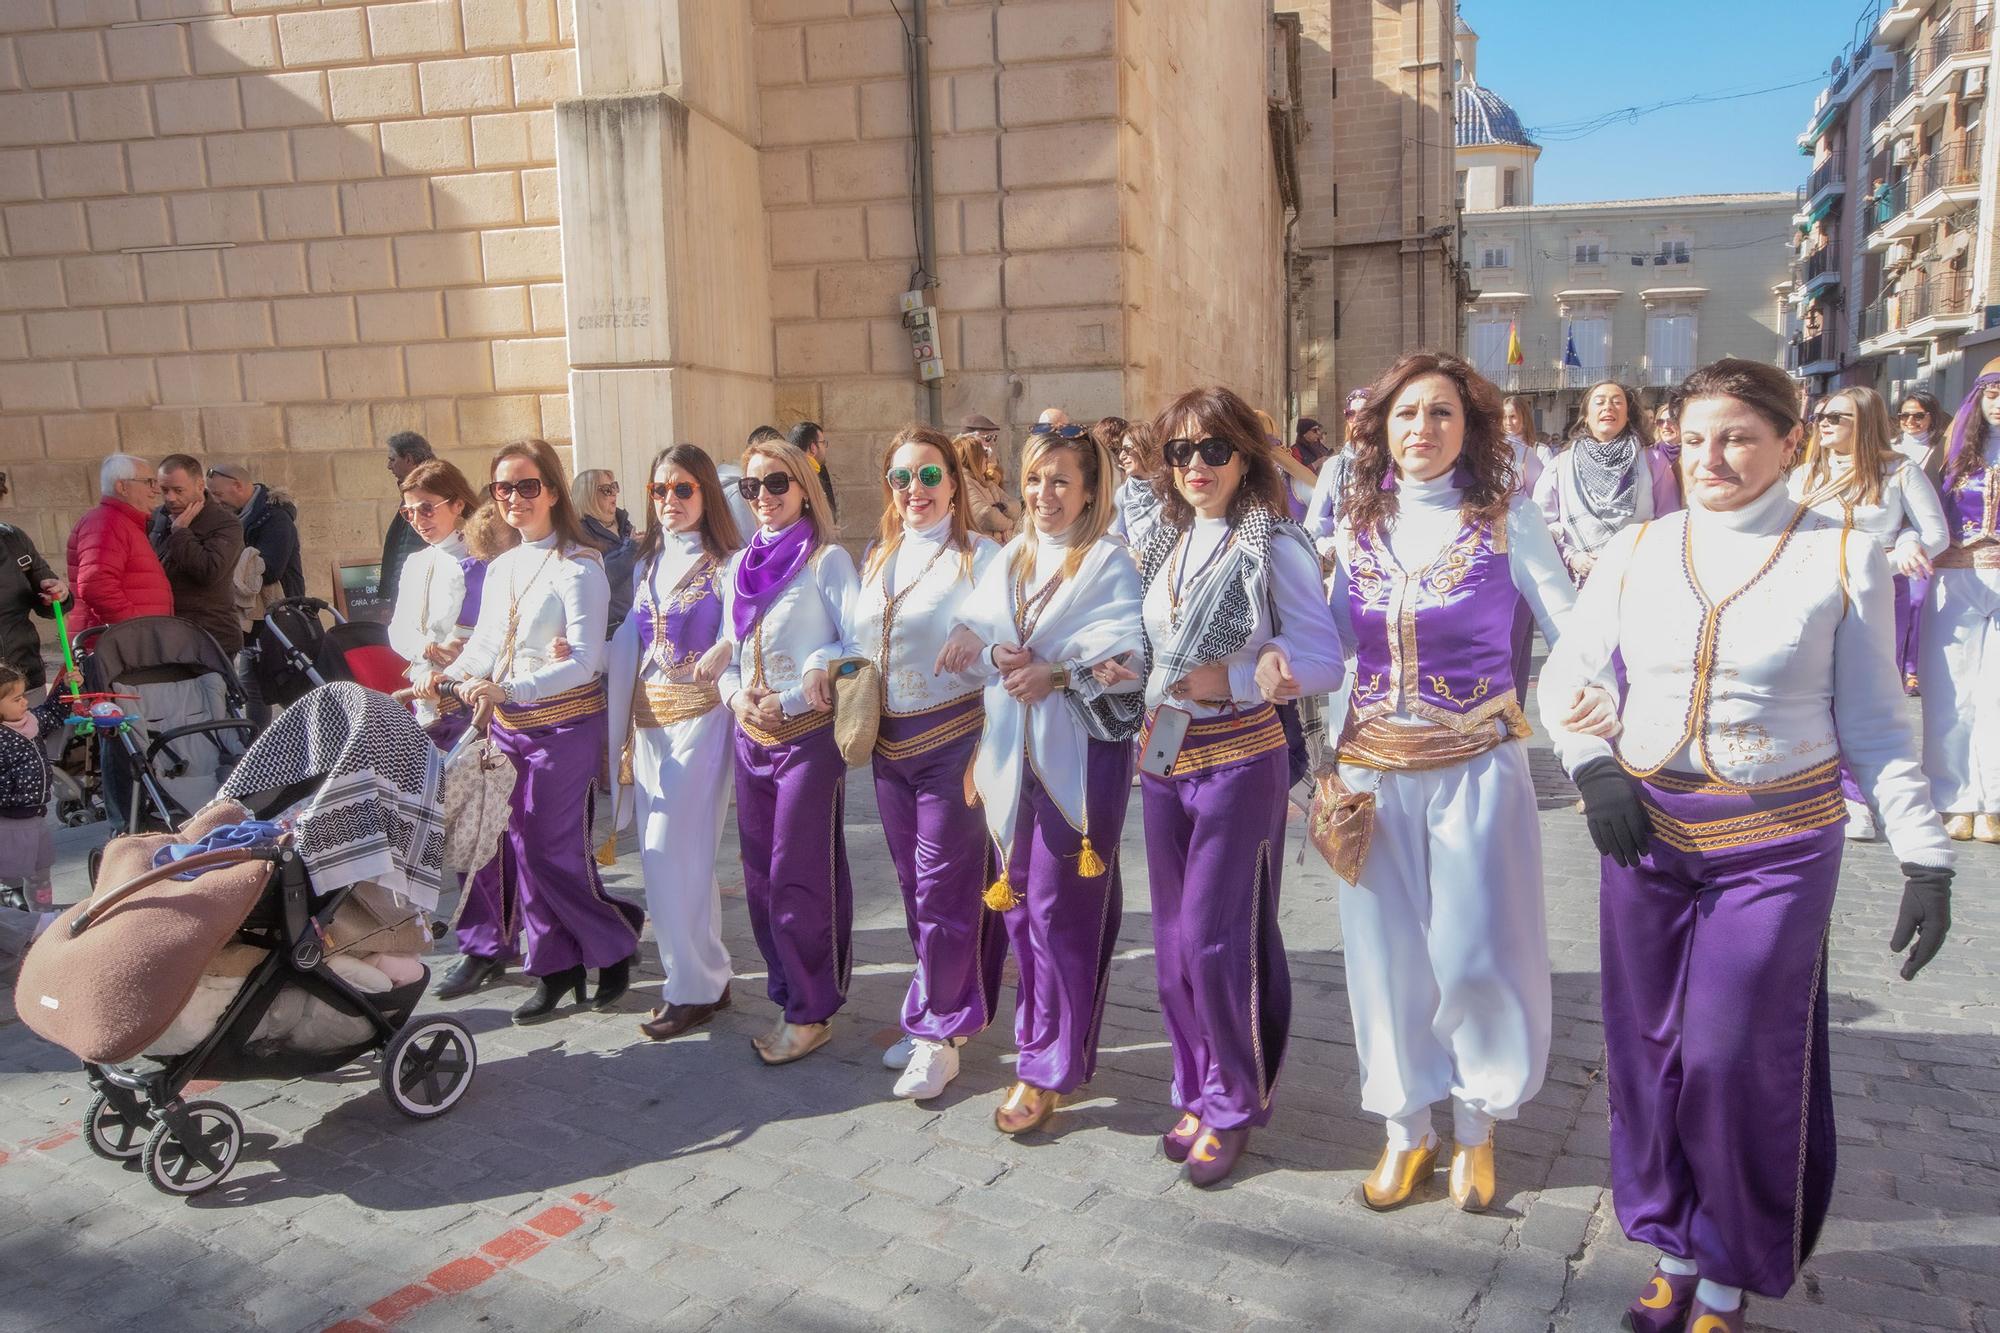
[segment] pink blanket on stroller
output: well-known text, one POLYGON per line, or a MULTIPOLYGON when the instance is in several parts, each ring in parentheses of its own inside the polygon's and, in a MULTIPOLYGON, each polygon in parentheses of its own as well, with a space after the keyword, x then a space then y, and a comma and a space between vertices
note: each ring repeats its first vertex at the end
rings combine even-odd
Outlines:
MULTIPOLYGON (((37 1034, 91 1063, 113 1063, 134 1058, 168 1027, 188 1001, 209 961, 227 944, 256 903, 273 868, 267 862, 254 861, 207 871, 189 882, 166 879, 137 891, 73 938, 68 925, 89 904, 80 902, 63 912, 25 955, 16 986, 16 1007, 24 1023, 37 1034)), ((180 833, 121 837, 108 844, 99 874, 97 899, 149 870, 157 849, 247 817, 241 806, 219 801, 190 820, 180 833)))

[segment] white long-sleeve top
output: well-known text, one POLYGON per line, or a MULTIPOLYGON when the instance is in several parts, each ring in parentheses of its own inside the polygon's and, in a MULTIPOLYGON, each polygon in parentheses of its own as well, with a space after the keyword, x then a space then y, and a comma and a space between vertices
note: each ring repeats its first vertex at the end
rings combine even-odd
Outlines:
POLYGON ((1904 715, 1893 643, 1893 590, 1887 567, 1875 543, 1851 538, 1838 520, 1800 509, 1783 485, 1777 484, 1739 511, 1711 512, 1698 506, 1619 533, 1607 544, 1542 672, 1541 712, 1559 756, 1571 773, 1590 758, 1613 754, 1611 742, 1564 731, 1561 722, 1578 687, 1604 676, 1615 650, 1629 676, 1618 755, 1633 770, 1702 774, 1737 787, 1774 783, 1843 756, 1880 811, 1890 845, 1900 861, 1949 866, 1953 857, 1918 761, 1917 739, 1904 715), (1708 658, 1697 656, 1706 620, 1715 619, 1708 658))
MULTIPOLYGON (((1267 580, 1268 599, 1251 604, 1252 630, 1243 647, 1224 661, 1228 670, 1231 701, 1240 708, 1254 707, 1264 700, 1254 680, 1258 659, 1265 646, 1274 644, 1284 652, 1303 694, 1323 694, 1339 688, 1345 673, 1337 630, 1325 598, 1317 561, 1293 540, 1273 540, 1267 580)), ((1221 577, 1223 562, 1220 551, 1232 531, 1227 518, 1197 518, 1153 580, 1141 606, 1147 640, 1157 645, 1170 639, 1172 607, 1176 591, 1184 602, 1201 579, 1221 577)), ((1148 708, 1159 707, 1176 681, 1166 678, 1164 668, 1156 665, 1146 683, 1148 708)), ((1228 711, 1192 700, 1175 700, 1175 704, 1200 719, 1228 711)))
MULTIPOLYGON (((1949 546, 1950 532, 1938 493, 1916 463, 1898 456, 1882 482, 1881 498, 1878 504, 1855 503, 1852 508, 1853 529, 1872 537, 1885 556, 1908 555, 1920 549, 1932 558, 1949 546)), ((1806 468, 1794 470, 1786 485, 1793 499, 1807 499, 1814 511, 1840 522, 1847 512, 1840 493, 1829 493, 1840 481, 1851 476, 1853 465, 1850 454, 1828 456, 1828 480, 1807 497, 1806 468)))
MULTIPOLYGON (((858 578, 851 556, 838 545, 830 544, 812 556, 763 613, 760 621, 764 686, 777 692, 787 718, 811 711, 804 694, 804 676, 839 657, 858 655, 843 626, 842 613, 858 593, 858 578)), ((718 684, 724 704, 733 707, 735 696, 752 683, 756 657, 753 634, 734 642, 730 662, 718 684)), ((723 634, 733 636, 736 574, 746 552, 738 551, 731 559, 722 582, 723 634)))
MULTIPOLYGON (((410 556, 404 566, 388 630, 390 647, 408 663, 408 678, 413 686, 422 687, 438 671, 423 654, 428 647, 445 645, 459 636, 459 617, 467 588, 461 563, 467 552, 462 535, 456 531, 410 556)), ((413 709, 419 724, 427 725, 437 718, 436 706, 419 697, 413 709)))
POLYGON ((934 670, 939 655, 978 579, 999 555, 1000 545, 975 533, 969 563, 963 550, 951 545, 949 516, 924 530, 905 530, 894 554, 864 580, 857 581, 842 618, 857 654, 883 665, 882 639, 889 599, 899 597, 890 627, 889 650, 883 673, 887 711, 898 714, 920 713, 981 691, 991 670, 978 662, 964 673, 939 675, 934 670))
POLYGON ((559 537, 553 533, 537 541, 526 541, 492 560, 487 569, 477 624, 462 654, 443 674, 455 680, 486 678, 505 664, 505 673, 496 680, 508 688, 514 704, 531 704, 589 683, 602 670, 610 590, 601 560, 592 548, 558 549, 559 537), (556 639, 566 639, 570 653, 565 660, 552 656, 556 639), (507 655, 509 614, 517 611, 510 662, 507 655))
POLYGON ((1352 447, 1347 446, 1329 456, 1320 468, 1302 525, 1324 555, 1329 550, 1336 533, 1342 489, 1354 458, 1352 447))
MULTIPOLYGON (((1560 640, 1575 601, 1575 590, 1539 507, 1527 496, 1515 495, 1509 503, 1506 521, 1507 556, 1510 579, 1551 646, 1560 640)), ((1427 569, 1463 529, 1463 493, 1448 473, 1426 482, 1398 478, 1398 510, 1393 529, 1386 535, 1391 555, 1405 572, 1427 569)), ((1343 522, 1335 540, 1336 565, 1332 576, 1330 601, 1344 656, 1353 654, 1358 640, 1351 619, 1349 558, 1353 547, 1353 529, 1343 522)), ((1401 704, 1389 720, 1409 724, 1425 722, 1401 704)), ((1543 698, 1548 698, 1547 671, 1543 673, 1543 698)))

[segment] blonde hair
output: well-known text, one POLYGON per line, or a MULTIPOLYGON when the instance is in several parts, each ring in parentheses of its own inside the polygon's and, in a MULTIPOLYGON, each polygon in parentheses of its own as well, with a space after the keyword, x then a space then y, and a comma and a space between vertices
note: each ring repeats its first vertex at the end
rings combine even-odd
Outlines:
MULTIPOLYGON (((1852 502, 1871 505, 1880 504, 1884 480, 1901 459, 1893 447, 1894 434, 1886 404, 1875 390, 1860 386, 1836 389, 1825 398, 1820 409, 1844 396, 1854 404, 1854 441, 1852 451, 1852 465, 1844 489, 1852 502)), ((1805 494, 1810 497, 1821 491, 1830 480, 1831 470, 1816 422, 1810 434, 1804 459, 1805 494)))
POLYGON ((805 451, 781 439, 756 442, 744 450, 740 464, 747 476, 751 460, 760 456, 775 460, 804 494, 804 518, 811 524, 813 536, 811 556, 816 556, 820 550, 834 542, 836 538, 830 506, 817 469, 805 451))
MULTIPOLYGON (((1063 566, 1064 578, 1074 577, 1089 549, 1109 532, 1116 511, 1107 490, 1112 473, 1112 462, 1104 443, 1088 435, 1069 438, 1052 433, 1031 435, 1023 451, 1020 474, 1024 491, 1026 479, 1052 454, 1062 449, 1072 452, 1092 496, 1074 525, 1075 537, 1069 542, 1063 566)), ((1010 573, 1025 578, 1034 567, 1039 537, 1030 515, 1024 514, 1021 542, 1010 559, 1010 573)))
POLYGON ((1004 483, 1005 477, 997 458, 988 449, 982 436, 971 433, 962 433, 951 440, 952 449, 957 457, 961 473, 975 477, 987 484, 997 486, 1004 483))
POLYGON ((496 504, 489 500, 482 504, 465 518, 461 530, 469 554, 482 562, 488 562, 518 545, 521 539, 517 530, 505 522, 496 504))
POLYGON ((927 425, 912 423, 897 432, 889 442, 882 458, 883 510, 876 543, 866 561, 862 576, 864 583, 886 565, 900 545, 904 535, 904 523, 895 505, 893 492, 886 475, 898 450, 907 444, 932 448, 940 455, 945 473, 953 488, 949 517, 949 543, 961 552, 961 577, 971 576, 973 543, 969 517, 970 505, 959 458, 950 441, 941 431, 927 425))

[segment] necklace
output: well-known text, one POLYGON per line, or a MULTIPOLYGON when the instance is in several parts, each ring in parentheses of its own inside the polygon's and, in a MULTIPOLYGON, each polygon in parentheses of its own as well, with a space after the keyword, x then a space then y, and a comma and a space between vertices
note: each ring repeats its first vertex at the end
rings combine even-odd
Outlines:
POLYGON ((491 677, 497 682, 503 681, 511 672, 518 646, 516 638, 519 629, 520 609, 522 602, 535 585, 557 552, 557 546, 552 545, 541 563, 526 584, 513 594, 509 605, 503 654, 491 677))
POLYGON ((882 571, 883 603, 881 644, 878 659, 878 681, 886 699, 887 680, 895 615, 901 603, 924 579, 952 547, 948 542, 940 545, 913 580, 900 592, 893 591, 894 563, 893 554, 883 562, 882 571))
POLYGON ((1032 596, 1027 593, 1027 575, 1025 571, 1014 580, 1013 589, 1015 606, 1014 619, 1020 641, 1024 644, 1033 633, 1064 577, 1063 567, 1059 563, 1056 571, 1032 596))

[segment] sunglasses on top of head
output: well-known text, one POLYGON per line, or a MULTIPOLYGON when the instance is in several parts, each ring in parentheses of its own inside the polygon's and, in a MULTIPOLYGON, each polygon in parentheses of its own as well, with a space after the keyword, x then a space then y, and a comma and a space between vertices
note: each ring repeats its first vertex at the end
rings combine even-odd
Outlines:
POLYGON ((761 477, 745 477, 738 480, 736 484, 740 495, 746 500, 755 501, 761 492, 767 490, 773 497, 782 497, 792 488, 794 481, 789 473, 780 472, 761 477))
POLYGON ((1085 434, 1085 428, 1072 424, 1058 426, 1047 423, 1038 423, 1029 430, 1031 435, 1041 436, 1052 435, 1067 440, 1077 439, 1085 434))
POLYGON ((914 482, 928 489, 935 489, 943 483, 945 476, 943 466, 936 464, 926 464, 914 469, 899 466, 889 469, 884 476, 892 489, 899 492, 908 491, 914 482))
POLYGON ((528 478, 517 482, 497 481, 490 483, 489 489, 493 498, 503 503, 510 501, 518 494, 519 498, 525 501, 533 501, 541 495, 544 489, 544 484, 539 478, 528 478))
POLYGON ((1191 465, 1197 454, 1205 466, 1213 468, 1222 467, 1238 452, 1237 445, 1219 438, 1210 437, 1197 441, 1186 439, 1168 440, 1163 447, 1163 454, 1169 464, 1176 469, 1184 469, 1191 465))
POLYGON ((669 495, 684 501, 692 498, 697 488, 695 484, 686 480, 670 484, 661 482, 649 483, 646 488, 648 494, 654 501, 664 501, 669 495))

